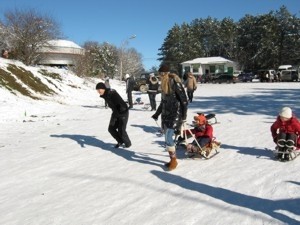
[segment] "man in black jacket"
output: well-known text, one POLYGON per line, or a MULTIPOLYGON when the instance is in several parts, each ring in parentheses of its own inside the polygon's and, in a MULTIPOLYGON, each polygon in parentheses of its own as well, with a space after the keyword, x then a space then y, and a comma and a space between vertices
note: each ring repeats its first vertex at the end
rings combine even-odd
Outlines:
POLYGON ((130 74, 126 74, 125 76, 126 82, 126 91, 128 99, 129 109, 133 108, 132 92, 134 88, 134 77, 129 75, 130 74))
POLYGON ((131 146, 131 142, 128 135, 126 131, 127 121, 128 123, 129 112, 128 107, 124 100, 121 97, 115 90, 107 88, 106 87, 104 83, 101 82, 96 85, 96 89, 102 99, 103 98, 106 102, 108 106, 108 107, 112 109, 112 113, 108 129, 109 132, 117 142, 117 143, 114 148, 118 148, 122 145, 125 144, 126 149, 127 148, 131 146))

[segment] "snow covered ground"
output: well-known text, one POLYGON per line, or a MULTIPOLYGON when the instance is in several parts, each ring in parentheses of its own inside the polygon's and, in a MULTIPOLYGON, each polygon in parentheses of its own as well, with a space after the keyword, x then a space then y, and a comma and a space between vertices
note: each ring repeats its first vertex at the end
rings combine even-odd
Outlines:
MULTIPOLYGON (((171 172, 165 171, 163 164, 170 159, 164 148, 164 139, 156 135, 157 126, 151 117, 153 112, 142 109, 142 105, 137 105, 130 112, 128 132, 133 144, 129 149, 113 149, 115 142, 107 131, 111 110, 103 108, 104 104, 94 89, 96 82, 84 82, 82 79, 70 76, 73 83, 77 83, 80 89, 67 89, 59 96, 47 101, 35 101, 12 95, 0 88, 1 103, 0 132, 0 225, 113 225, 117 224, 174 225, 210 224, 217 225, 300 224, 300 158, 286 163, 275 161, 270 150, 274 148, 270 132, 270 127, 281 107, 289 106, 300 116, 299 98, 300 94, 300 83, 249 83, 227 84, 198 84, 193 103, 189 104, 188 121, 191 121, 196 112, 215 113, 220 124, 214 125, 215 137, 222 142, 220 154, 208 161, 185 159, 183 150, 178 150, 179 164, 177 169, 171 172)), ((110 83, 125 99, 125 84, 114 80, 110 83)), ((148 96, 134 92, 135 97, 142 97, 144 102, 148 102, 148 96)))

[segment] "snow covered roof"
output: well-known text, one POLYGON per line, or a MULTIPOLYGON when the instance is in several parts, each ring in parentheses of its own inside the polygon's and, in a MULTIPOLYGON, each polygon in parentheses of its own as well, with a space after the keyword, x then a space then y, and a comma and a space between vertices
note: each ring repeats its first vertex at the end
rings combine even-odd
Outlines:
POLYGON ((200 58, 196 58, 192 60, 186 61, 180 64, 182 64, 212 64, 229 63, 234 63, 234 62, 225 58, 221 57, 204 57, 200 58))
POLYGON ((68 48, 77 48, 81 49, 81 47, 75 43, 71 41, 67 40, 57 39, 59 40, 52 40, 48 41, 49 46, 61 47, 68 48))
POLYGON ((50 40, 39 49, 39 52, 44 55, 43 56, 39 62, 39 64, 50 65, 73 65, 77 62, 75 57, 81 56, 79 55, 84 55, 84 48, 81 47, 72 41, 59 39, 57 40, 50 40))

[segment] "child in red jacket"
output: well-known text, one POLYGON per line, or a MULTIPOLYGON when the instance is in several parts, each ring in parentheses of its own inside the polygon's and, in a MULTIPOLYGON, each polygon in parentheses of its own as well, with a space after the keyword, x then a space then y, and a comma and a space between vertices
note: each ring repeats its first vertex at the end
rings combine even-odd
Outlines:
POLYGON ((276 120, 272 125, 271 127, 271 131, 273 139, 277 146, 279 151, 293 150, 295 147, 298 148, 300 147, 300 137, 299 139, 300 131, 300 124, 296 117, 293 114, 291 108, 287 107, 283 107, 280 112, 279 115, 276 120))
MULTIPOLYGON (((213 137, 213 127, 207 122, 206 118, 203 114, 199 114, 199 115, 194 116, 194 127, 193 129, 185 130, 183 132, 183 137, 179 137, 178 140, 179 142, 184 140, 186 135, 187 139, 193 136, 195 138, 192 143, 188 144, 187 145, 187 152, 189 153, 193 153, 200 152, 200 150, 199 145, 203 151, 204 147, 209 145, 212 141, 213 137)), ((210 152, 211 148, 210 148, 208 152, 206 152, 206 156, 208 156, 210 152)))

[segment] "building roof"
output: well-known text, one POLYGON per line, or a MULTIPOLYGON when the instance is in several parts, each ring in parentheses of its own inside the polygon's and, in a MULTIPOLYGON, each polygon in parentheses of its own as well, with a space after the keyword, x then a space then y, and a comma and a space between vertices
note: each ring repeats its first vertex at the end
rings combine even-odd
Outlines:
POLYGON ((58 39, 59 40, 50 40, 48 41, 39 48, 39 53, 41 54, 41 58, 39 62, 39 64, 50 65, 74 65, 76 62, 78 56, 84 55, 84 48, 83 48, 71 41, 58 39))
POLYGON ((180 64, 213 64, 230 63, 234 63, 234 62, 225 58, 221 57, 205 57, 201 58, 196 58, 192 60, 186 61, 180 64))
POLYGON ((83 55, 84 53, 84 49, 75 43, 71 41, 67 40, 57 39, 59 40, 50 40, 48 41, 39 48, 39 52, 41 53, 48 54, 50 53, 55 54, 66 54, 83 55))
POLYGON ((56 40, 51 40, 47 42, 49 46, 61 47, 68 48, 77 48, 81 49, 81 47, 75 43, 71 41, 67 40, 58 39, 56 40))

